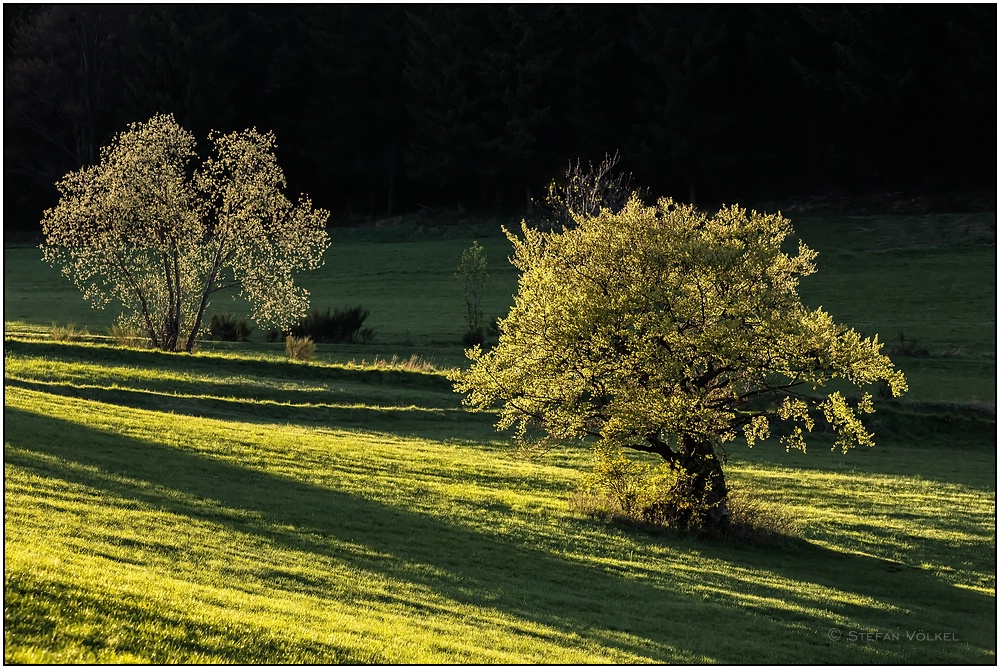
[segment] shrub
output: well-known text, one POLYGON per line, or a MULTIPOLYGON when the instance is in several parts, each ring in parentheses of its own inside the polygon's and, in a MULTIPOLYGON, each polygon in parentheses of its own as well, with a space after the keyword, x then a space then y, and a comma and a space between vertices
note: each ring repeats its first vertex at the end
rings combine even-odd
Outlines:
POLYGON ((638 512, 638 517, 642 522, 656 526, 669 527, 689 532, 697 532, 710 525, 709 519, 715 514, 719 502, 710 502, 708 498, 710 490, 698 482, 695 475, 680 467, 671 468, 664 464, 656 468, 647 478, 643 486, 638 512))
POLYGON ((916 340, 906 340, 904 333, 901 329, 899 335, 899 342, 898 346, 887 346, 886 349, 889 354, 893 354, 911 357, 928 357, 931 351, 925 346, 920 345, 916 340))
POLYGON ((463 344, 468 347, 478 345, 482 345, 485 341, 485 335, 481 328, 470 330, 463 335, 463 344))
POLYGON ((50 331, 50 337, 55 341, 68 342, 79 341, 90 334, 86 328, 78 329, 72 322, 64 326, 60 326, 53 321, 50 331))
POLYGON ((572 506, 586 515, 599 516, 617 520, 639 521, 639 512, 643 495, 643 490, 652 469, 650 465, 629 458, 620 448, 610 447, 600 443, 594 447, 594 469, 584 477, 582 484, 571 502, 572 506))
MULTIPOLYGON (((352 343, 356 342, 369 343, 375 338, 376 330, 369 328, 364 328, 363 324, 371 312, 358 305, 357 307, 332 311, 328 308, 325 313, 314 310, 292 327, 285 334, 301 338, 308 337, 314 342, 325 343, 352 343)), ((282 333, 272 329, 268 334, 268 341, 278 341, 282 333)))
POLYGON ((466 346, 471 346, 484 343, 484 331, 482 301, 487 277, 487 263, 483 247, 475 240, 471 247, 463 252, 456 274, 463 286, 463 295, 465 306, 465 316, 467 324, 467 331, 463 339, 466 346))
POLYGON ((220 314, 213 314, 206 330, 206 337, 211 340, 232 341, 247 341, 252 331, 252 327, 245 318, 241 318, 231 313, 224 313, 220 314))
POLYGON ((316 345, 310 337, 299 337, 288 335, 285 339, 286 356, 291 360, 300 360, 305 361, 311 359, 316 349, 316 345))

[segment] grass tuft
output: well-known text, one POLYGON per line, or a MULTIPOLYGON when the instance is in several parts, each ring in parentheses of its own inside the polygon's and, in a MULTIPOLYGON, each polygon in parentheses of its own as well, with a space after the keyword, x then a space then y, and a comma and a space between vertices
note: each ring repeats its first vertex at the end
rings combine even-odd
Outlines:
POLYGON ((53 341, 62 342, 73 342, 80 341, 90 336, 89 331, 85 328, 77 328, 75 324, 70 323, 62 327, 53 321, 50 331, 50 337, 53 341))
POLYGON ((729 525, 726 531, 727 537, 742 543, 758 546, 787 546, 789 542, 802 536, 802 530, 793 513, 787 508, 769 501, 758 494, 744 487, 731 486, 728 497, 729 525))
POLYGON ((417 354, 413 354, 407 358, 401 357, 394 353, 390 360, 376 355, 369 361, 363 358, 359 363, 354 359, 348 362, 348 366, 367 369, 400 370, 414 372, 439 372, 440 370, 431 362, 424 360, 417 354))
POLYGON ((108 334, 112 342, 120 348, 131 349, 153 349, 154 347, 148 335, 131 326, 119 323, 115 323, 108 328, 108 334))
POLYGON ((289 334, 285 339, 285 349, 288 359, 296 361, 308 361, 312 358, 316 350, 316 345, 310 337, 297 337, 289 334))

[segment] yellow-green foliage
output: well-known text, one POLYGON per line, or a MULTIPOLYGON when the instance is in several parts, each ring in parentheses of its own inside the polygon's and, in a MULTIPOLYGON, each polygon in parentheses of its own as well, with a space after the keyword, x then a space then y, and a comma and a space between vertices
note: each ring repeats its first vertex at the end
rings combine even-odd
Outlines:
POLYGON ((41 225, 46 239, 41 247, 44 257, 83 291, 84 298, 98 308, 120 301, 124 308, 119 324, 141 331, 157 349, 191 351, 212 293, 234 288, 253 305, 253 317, 262 327, 290 325, 307 311, 308 293, 292 281, 294 272, 318 268, 329 241, 324 226, 328 213, 315 208, 306 197, 294 205, 281 193, 287 182, 274 156, 275 136, 252 129, 225 135, 211 134, 213 154, 196 166, 195 137, 177 124, 171 115, 157 115, 145 123, 133 123, 102 150, 100 163, 68 174, 56 184, 62 198, 55 207, 46 211, 41 225))
POLYGON ((768 437, 775 422, 787 423, 791 430, 782 439, 789 448, 805 449, 802 433, 811 431, 821 415, 837 433, 839 447, 874 443, 858 416, 873 411, 868 387, 883 380, 897 397, 907 389, 904 377, 880 351, 881 343, 835 323, 823 309, 806 309, 797 293, 799 278, 814 273, 816 253, 801 243, 791 256, 782 247, 793 232, 790 222, 779 214, 763 214, 731 205, 711 216, 666 198, 649 207, 634 197, 620 212, 576 217, 577 228, 542 233, 522 223, 522 238, 507 233, 516 251, 512 261, 521 273, 518 293, 509 315, 501 321, 499 344, 487 353, 476 347, 467 352, 473 366, 455 379, 467 405, 480 410, 499 406, 499 429, 515 427, 523 439, 540 428, 545 440, 560 441, 595 436, 613 446, 656 452, 669 460, 687 443, 721 444, 744 434, 751 444, 768 437), (860 399, 850 400, 839 390, 820 393, 834 379, 862 389, 860 399))
POLYGON ((631 458, 619 447, 600 442, 594 446, 594 467, 586 476, 571 505, 586 513, 602 513, 627 520, 686 530, 701 527, 706 516, 719 502, 706 499, 704 492, 695 490, 691 474, 682 467, 660 462, 654 465, 631 458))
POLYGON ((584 495, 605 499, 611 509, 631 518, 641 506, 641 497, 647 484, 647 479, 652 468, 647 464, 631 459, 619 448, 610 447, 605 444, 598 444, 594 450, 594 468, 583 480, 584 495))

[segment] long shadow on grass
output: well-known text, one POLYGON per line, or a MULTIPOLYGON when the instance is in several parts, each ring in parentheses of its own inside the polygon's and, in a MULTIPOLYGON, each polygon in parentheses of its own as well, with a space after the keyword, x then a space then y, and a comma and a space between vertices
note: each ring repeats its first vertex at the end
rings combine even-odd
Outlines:
MULTIPOLYGON (((140 387, 136 388, 104 387, 96 385, 38 381, 6 377, 6 385, 62 396, 98 401, 107 404, 151 411, 170 412, 201 418, 234 419, 249 422, 274 422, 310 425, 336 423, 344 418, 352 422, 368 422, 372 419, 383 419, 392 414, 419 413, 425 417, 440 420, 468 414, 459 405, 457 398, 447 398, 454 401, 425 401, 426 397, 391 397, 365 393, 363 388, 354 393, 355 386, 327 390, 273 389, 258 393, 251 389, 240 389, 232 385, 197 382, 155 383, 154 387, 171 386, 171 392, 140 387), (357 411, 358 416, 351 416, 351 411, 357 411)), ((136 382, 136 386, 146 386, 144 382, 136 382)))
POLYGON ((122 379, 97 379, 91 384, 5 377, 5 384, 69 397, 89 399, 121 406, 201 417, 259 423, 274 423, 353 428, 363 427, 384 433, 425 438, 491 438, 494 434, 491 415, 464 412, 448 381, 441 375, 401 370, 356 369, 275 361, 194 356, 96 346, 7 340, 8 352, 103 366, 110 365, 218 376, 220 382, 152 378, 140 375, 122 379), (129 388, 100 386, 110 382, 130 384, 129 388), (295 387, 299 381, 312 387, 295 387))
POLYGON ((79 590, 28 573, 4 575, 4 627, 8 640, 4 653, 15 653, 13 646, 41 648, 57 657, 62 652, 84 651, 67 663, 105 663, 110 650, 121 655, 130 654, 152 664, 219 663, 300 663, 359 664, 377 662, 377 655, 360 655, 349 649, 329 643, 321 644, 285 634, 283 630, 255 628, 249 625, 221 625, 203 621, 196 622, 181 612, 165 612, 154 602, 138 602, 101 593, 79 590))
MULTIPOLYGON (((408 402, 359 393, 355 394, 348 389, 338 392, 290 390, 268 392, 269 400, 208 396, 189 396, 135 389, 110 388, 32 381, 7 377, 5 385, 59 396, 92 400, 116 406, 205 418, 253 423, 293 424, 313 427, 318 426, 349 429, 365 428, 370 431, 401 436, 434 439, 459 438, 491 438, 495 433, 492 415, 472 413, 460 408, 457 397, 452 398, 452 406, 443 406, 445 401, 422 402, 419 396, 410 397, 408 402), (350 404, 338 405, 337 400, 350 404)), ((203 391, 224 393, 233 387, 199 383, 203 391)))
POLYGON ((162 369, 174 372, 187 371, 231 376, 250 375, 263 378, 296 380, 305 379, 354 382, 368 384, 384 384, 442 390, 450 390, 451 383, 441 374, 418 372, 396 369, 356 369, 331 365, 298 363, 285 360, 272 360, 214 355, 194 355, 119 348, 103 345, 4 339, 5 352, 42 357, 52 360, 133 366, 146 369, 162 369))
MULTIPOLYGON (((136 376, 122 378, 121 374, 92 373, 87 385, 78 385, 79 378, 51 380, 44 370, 26 374, 8 371, 4 377, 12 382, 31 383, 53 389, 63 385, 71 387, 81 396, 84 390, 130 390, 143 393, 151 397, 187 397, 194 400, 210 397, 253 403, 266 402, 304 405, 347 401, 368 403, 381 406, 409 406, 416 401, 429 408, 453 408, 459 405, 458 397, 449 389, 433 390, 410 386, 360 382, 353 380, 309 378, 300 384, 280 381, 267 377, 241 375, 237 377, 220 377, 216 380, 201 380, 136 376), (121 383, 127 383, 129 387, 122 389, 121 383)), ((365 372, 344 369, 356 376, 365 372)), ((378 374, 378 370, 371 370, 371 374, 378 374)))
MULTIPOLYGON (((86 399, 123 407, 229 421, 330 427, 436 440, 458 439, 488 441, 495 439, 494 414, 468 411, 461 407, 459 396, 452 391, 406 386, 397 388, 381 382, 365 383, 352 380, 328 384, 326 389, 283 387, 236 382, 224 376, 220 382, 132 377, 119 380, 133 387, 103 387, 97 383, 111 383, 107 378, 84 385, 67 382, 5 377, 6 385, 67 397, 86 399)), ((737 459, 745 458, 786 467, 804 466, 838 472, 861 466, 870 473, 910 474, 947 483, 957 482, 949 469, 926 468, 920 458, 910 457, 911 447, 880 441, 879 456, 898 451, 898 458, 865 458, 863 462, 822 452, 810 454, 808 463, 787 452, 734 448, 731 454, 737 459)), ((953 424, 941 428, 937 437, 950 436, 949 450, 984 461, 983 482, 976 485, 992 487, 995 474, 995 431, 985 438, 979 433, 964 432, 953 424)), ((353 379, 379 373, 375 370, 331 370, 335 373, 344 371, 353 379)))
MULTIPOLYGON (((892 648, 834 643, 824 633, 832 626, 822 611, 879 629, 907 619, 889 620, 880 605, 801 598, 810 609, 790 613, 781 601, 796 596, 786 588, 750 581, 753 570, 774 571, 773 559, 739 550, 708 547, 721 561, 750 561, 750 567, 734 564, 734 573, 703 572, 692 581, 666 572, 672 565, 649 565, 647 573, 624 573, 565 557, 529 543, 508 540, 398 506, 291 479, 156 443, 132 439, 40 414, 6 408, 5 462, 43 475, 81 484, 176 514, 220 524, 296 551, 304 551, 425 587, 458 602, 494 610, 557 631, 553 643, 576 645, 575 637, 653 661, 745 663, 758 659, 746 654, 747 640, 765 638, 788 644, 787 650, 776 649, 768 661, 890 662, 912 660, 916 652, 923 661, 967 662, 970 655, 987 660, 991 641, 918 648, 903 643, 892 648), (742 590, 751 590, 762 598, 749 610, 743 609, 742 590)), ((886 574, 865 583, 864 601, 900 599, 900 593, 921 593, 905 602, 907 611, 933 621, 936 602, 947 601, 960 611, 991 612, 995 600, 980 594, 955 588, 922 571, 906 570, 891 574, 887 561, 807 545, 780 567, 780 574, 841 591, 857 582, 857 573, 886 574)), ((682 541, 677 549, 695 562, 698 554, 682 541)), ((587 548, 599 558, 605 547, 587 548)))

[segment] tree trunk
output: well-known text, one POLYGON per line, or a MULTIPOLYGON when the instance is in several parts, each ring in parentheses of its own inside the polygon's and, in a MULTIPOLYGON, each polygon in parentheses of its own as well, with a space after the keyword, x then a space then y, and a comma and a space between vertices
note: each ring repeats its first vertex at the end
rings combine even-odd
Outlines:
POLYGON ((651 447, 637 449, 659 454, 679 476, 664 498, 641 511, 641 518, 650 523, 670 526, 689 531, 724 532, 729 526, 728 491, 722 466, 710 441, 699 440, 689 436, 681 439, 675 451, 656 435, 648 437, 651 447))
POLYGON ((728 492, 722 465, 710 442, 695 440, 686 436, 682 441, 676 462, 691 475, 692 488, 691 495, 708 509, 704 517, 702 529, 709 530, 725 530, 729 521, 729 513, 727 504, 728 492))

